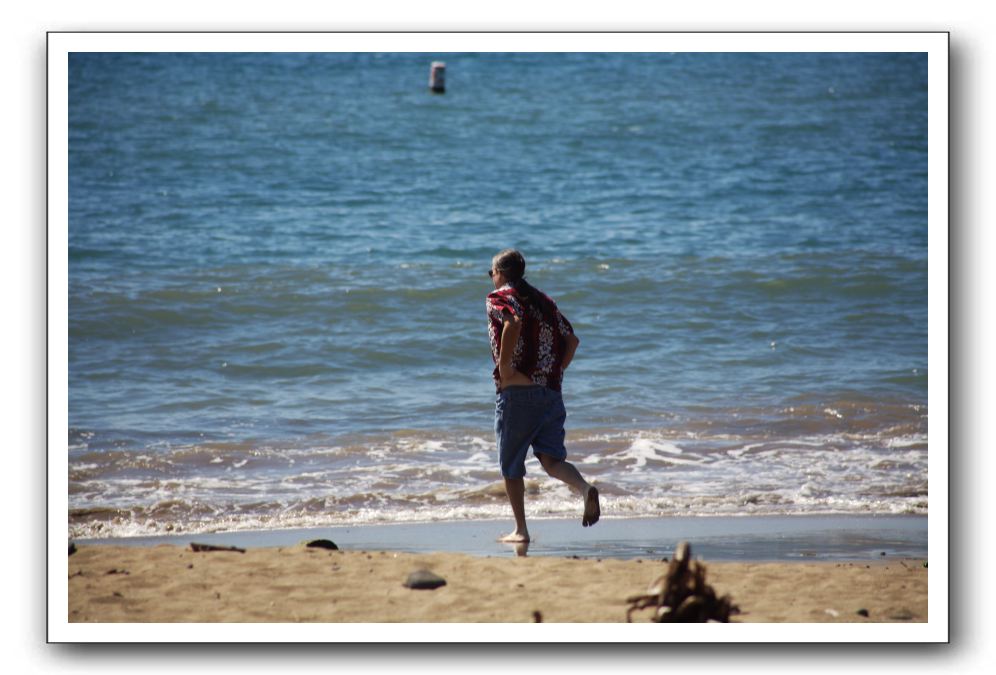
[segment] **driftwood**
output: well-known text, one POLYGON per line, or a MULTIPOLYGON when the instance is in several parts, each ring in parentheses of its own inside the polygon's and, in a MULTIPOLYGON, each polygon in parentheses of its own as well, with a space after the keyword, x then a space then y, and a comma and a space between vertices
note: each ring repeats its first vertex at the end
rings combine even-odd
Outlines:
POLYGON ((688 542, 680 542, 666 573, 650 584, 647 593, 628 597, 626 601, 630 605, 626 616, 627 622, 632 622, 632 612, 651 607, 655 609, 651 622, 728 622, 731 614, 740 613, 727 594, 718 598, 713 588, 705 583, 705 567, 698 562, 691 560, 691 551, 688 542))
POLYGON ((226 547, 207 544, 192 543, 190 545, 191 550, 195 552, 203 552, 224 551, 245 553, 247 549, 240 548, 233 546, 226 547))

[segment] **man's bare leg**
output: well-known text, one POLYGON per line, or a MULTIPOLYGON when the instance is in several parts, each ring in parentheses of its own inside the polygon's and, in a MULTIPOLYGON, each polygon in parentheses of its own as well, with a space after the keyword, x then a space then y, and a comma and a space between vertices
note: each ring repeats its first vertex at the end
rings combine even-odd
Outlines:
POLYGON ((524 505, 524 496, 525 490, 523 478, 504 478, 506 494, 512 507, 513 514, 515 521, 515 529, 512 533, 500 537, 498 541, 507 542, 520 543, 529 541, 529 536, 526 524, 524 505))
POLYGON ((584 513, 581 524, 586 527, 596 524, 600 517, 600 509, 598 492, 596 488, 588 483, 571 463, 540 453, 536 453, 541 464, 549 475, 566 483, 579 492, 584 500, 584 513))

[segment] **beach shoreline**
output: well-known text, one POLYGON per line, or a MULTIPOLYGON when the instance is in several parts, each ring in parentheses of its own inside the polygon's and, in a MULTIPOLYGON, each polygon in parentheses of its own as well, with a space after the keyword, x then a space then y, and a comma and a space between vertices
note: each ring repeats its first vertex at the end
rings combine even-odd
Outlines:
MULTIPOLYGON (((701 516, 646 518, 603 518, 595 528, 581 528, 579 519, 529 519, 532 538, 528 556, 572 556, 629 559, 670 556, 679 541, 693 542, 696 554, 713 561, 877 561, 883 554, 890 557, 927 558, 927 515, 835 515, 701 516)), ((511 527, 509 520, 477 520, 329 526, 321 528, 254 530, 97 539, 74 539, 81 545, 150 546, 162 544, 184 546, 192 542, 247 548, 292 546, 306 540, 328 538, 347 550, 378 550, 409 553, 457 553, 480 556, 516 556, 513 546, 497 542, 497 538, 511 527)))

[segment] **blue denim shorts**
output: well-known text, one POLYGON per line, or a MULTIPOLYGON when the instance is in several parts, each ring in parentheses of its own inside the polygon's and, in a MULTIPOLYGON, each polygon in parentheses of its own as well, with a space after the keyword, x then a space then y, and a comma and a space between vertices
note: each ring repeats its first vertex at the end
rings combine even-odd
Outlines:
POLYGON ((535 455, 541 453, 562 460, 566 458, 564 423, 566 419, 566 412, 561 393, 540 385, 527 386, 509 386, 496 396, 495 430, 501 473, 504 478, 522 478, 525 474, 525 458, 530 444, 535 455))

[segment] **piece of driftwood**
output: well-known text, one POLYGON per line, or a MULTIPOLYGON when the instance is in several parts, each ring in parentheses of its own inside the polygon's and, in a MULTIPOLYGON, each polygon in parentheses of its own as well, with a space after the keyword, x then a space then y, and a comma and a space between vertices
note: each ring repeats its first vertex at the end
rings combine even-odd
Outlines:
POLYGON ((195 552, 208 552, 221 551, 245 553, 246 549, 230 546, 226 547, 207 544, 193 543, 193 541, 190 545, 191 550, 195 552))
POLYGON ((629 605, 626 616, 627 622, 632 622, 632 612, 648 608, 655 608, 651 622, 728 622, 730 615, 740 612, 728 595, 717 597, 713 588, 705 583, 705 567, 696 561, 692 561, 690 545, 686 542, 680 542, 666 573, 650 584, 647 593, 630 596, 626 600, 629 605))

